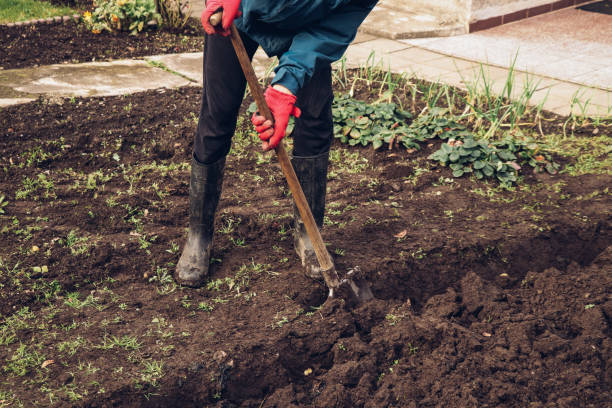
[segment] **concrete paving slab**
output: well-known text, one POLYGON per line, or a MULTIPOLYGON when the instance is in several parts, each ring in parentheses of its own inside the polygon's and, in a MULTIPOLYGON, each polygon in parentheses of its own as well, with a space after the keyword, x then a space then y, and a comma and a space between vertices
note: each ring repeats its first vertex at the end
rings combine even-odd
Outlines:
POLYGON ((444 55, 415 47, 410 47, 391 53, 394 62, 399 63, 402 61, 413 63, 426 63, 435 60, 444 58, 444 55))
POLYGON ((427 65, 434 66, 441 68, 445 68, 454 71, 459 71, 467 69, 473 69, 479 67, 480 63, 475 62, 446 56, 440 55, 440 58, 433 59, 426 62, 427 65))
MULTIPOLYGON (((152 56, 143 58, 147 61, 151 61, 157 64, 181 75, 196 83, 201 86, 203 78, 203 52, 197 52, 195 53, 189 53, 162 55, 152 56)), ((263 78, 267 75, 272 75, 272 71, 277 62, 277 58, 269 58, 261 48, 259 48, 253 58, 252 64, 256 73, 259 78, 263 78)))
POLYGON ((34 98, 0 98, 0 107, 6 107, 10 106, 15 105, 31 102, 35 100, 34 98))
POLYGON ((590 88, 575 84, 565 82, 561 82, 550 87, 537 91, 531 99, 531 103, 536 105, 542 103, 545 109, 564 115, 568 115, 571 113, 583 115, 612 118, 612 93, 595 88, 590 88))
POLYGON ((607 70, 612 64, 612 16, 595 13, 591 13, 569 8, 471 34, 447 38, 438 38, 403 40, 402 42, 448 55, 495 65, 502 67, 509 67, 513 61, 516 69, 566 81, 584 83, 607 90, 611 89, 612 74, 607 70))
POLYGON ((375 36, 371 34, 366 33, 360 30, 359 30, 355 38, 352 43, 353 44, 357 44, 377 39, 378 37, 375 36))
POLYGON ((171 54, 165 55, 160 55, 145 57, 145 61, 150 61, 170 70, 176 72, 192 81, 201 84, 202 83, 203 65, 203 52, 196 52, 194 53, 171 54))
POLYGON ((578 83, 590 86, 599 86, 605 89, 612 90, 612 62, 606 67, 600 68, 582 75, 578 75, 573 78, 574 81, 578 83))
MULTIPOLYGON (((144 61, 125 60, 111 62, 76 64, 61 64, 25 69, 0 71, 0 83, 5 87, 11 88, 16 91, 31 94, 44 94, 62 96, 101 96, 126 94, 159 88, 173 88, 187 85, 191 82, 181 77, 151 66, 144 61)), ((5 95, 0 95, 1 99, 5 95)))
POLYGON ((384 39, 377 39, 377 40, 360 43, 349 46, 344 56, 346 60, 347 65, 353 67, 363 65, 367 63, 370 65, 380 65, 387 66, 390 60, 389 55, 390 52, 396 51, 408 48, 409 46, 392 40, 384 39))
POLYGON ((389 6, 381 1, 372 11, 363 23, 360 30, 378 36, 394 39, 419 38, 424 37, 443 36, 447 36, 466 33, 466 26, 458 21, 456 17, 452 14, 437 13, 415 8, 411 10, 409 2, 406 2, 400 10, 389 6))

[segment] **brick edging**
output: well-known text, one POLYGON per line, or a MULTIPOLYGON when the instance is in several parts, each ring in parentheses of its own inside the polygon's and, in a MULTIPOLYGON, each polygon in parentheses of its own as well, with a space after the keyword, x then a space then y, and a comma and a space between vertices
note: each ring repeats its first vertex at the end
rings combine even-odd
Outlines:
POLYGON ((65 23, 70 21, 79 22, 81 18, 80 13, 71 15, 51 17, 44 19, 37 19, 31 20, 12 23, 0 24, 0 27, 11 27, 30 26, 38 24, 44 24, 48 25, 65 23))
POLYGON ((469 24, 469 33, 492 28, 501 25, 517 21, 549 12, 556 11, 561 9, 575 6, 592 1, 593 0, 561 0, 530 8, 524 9, 503 15, 481 20, 479 20, 469 24))

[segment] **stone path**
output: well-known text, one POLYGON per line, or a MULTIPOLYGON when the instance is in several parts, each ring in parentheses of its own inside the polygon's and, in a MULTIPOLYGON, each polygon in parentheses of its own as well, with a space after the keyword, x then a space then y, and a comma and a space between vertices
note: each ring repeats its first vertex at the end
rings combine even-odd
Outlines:
MULTIPOLYGON (((583 40, 579 56, 574 57, 574 61, 589 69, 568 77, 571 70, 562 68, 568 65, 568 54, 553 54, 564 48, 563 36, 557 43, 553 37, 542 36, 544 44, 528 38, 514 40, 510 34, 500 39, 504 33, 521 32, 522 27, 532 27, 538 17, 477 33, 454 37, 414 40, 394 40, 360 33, 346 52, 346 64, 352 67, 374 62, 399 73, 403 72, 427 80, 440 82, 464 88, 483 84, 483 75, 494 90, 500 93, 510 73, 511 56, 515 55, 514 46, 520 47, 521 56, 524 48, 528 55, 515 63, 513 95, 521 95, 524 86, 535 86, 537 90, 530 101, 534 106, 543 103, 543 108, 566 116, 571 112, 591 116, 612 117, 612 96, 609 70, 612 65, 611 52, 604 52, 605 58, 595 59, 586 57, 587 43, 593 47, 598 43, 607 51, 612 38, 609 34, 596 40, 583 40), (542 56, 539 63, 534 62, 538 55, 542 56)), ((199 86, 202 80, 202 53, 191 53, 147 57, 143 59, 69 65, 64 64, 17 70, 0 70, 0 107, 34 100, 40 94, 66 97, 122 94, 164 87, 169 88, 192 85, 199 86)), ((253 61, 259 76, 270 74, 272 61, 260 49, 253 61)))

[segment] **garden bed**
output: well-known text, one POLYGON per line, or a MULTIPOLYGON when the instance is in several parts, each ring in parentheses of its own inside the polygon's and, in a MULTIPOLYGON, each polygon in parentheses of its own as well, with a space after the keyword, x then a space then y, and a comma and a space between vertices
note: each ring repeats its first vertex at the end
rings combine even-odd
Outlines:
MULTIPOLYGON (((612 315, 610 264, 610 175, 579 171, 580 157, 556 157, 564 166, 558 175, 526 173, 517 186, 502 189, 497 182, 452 177, 451 171, 427 158, 443 143, 435 138, 414 150, 346 146, 336 141, 332 149, 327 210, 323 235, 340 273, 359 266, 361 277, 371 285, 376 300, 352 310, 336 300, 324 304, 327 292, 323 284, 304 277, 292 245, 292 206, 281 172, 272 155, 262 155, 243 115, 229 158, 217 219, 210 282, 202 289, 178 288, 170 278, 186 236, 190 153, 200 102, 200 89, 191 87, 118 97, 41 100, 0 110, 0 126, 7 131, 0 141, 1 266, 0 271, 0 406, 183 407, 420 407, 449 406, 482 407, 602 407, 610 400, 610 319, 612 315)), ((588 125, 565 142, 587 143, 602 131, 588 125)), ((550 129, 560 131, 567 118, 556 118, 550 129)), ((418 100, 413 113, 423 111, 423 102, 418 100)), ((365 100, 373 97, 359 90, 365 100)))
POLYGON ((131 58, 154 55, 190 52, 201 52, 203 48, 203 30, 196 20, 190 19, 187 25, 181 29, 172 30, 162 29, 150 29, 133 36, 126 32, 104 33, 94 34, 81 23, 73 20, 57 24, 40 24, 8 27, 0 25, 0 68, 5 69, 12 69, 63 63, 76 63, 131 58))

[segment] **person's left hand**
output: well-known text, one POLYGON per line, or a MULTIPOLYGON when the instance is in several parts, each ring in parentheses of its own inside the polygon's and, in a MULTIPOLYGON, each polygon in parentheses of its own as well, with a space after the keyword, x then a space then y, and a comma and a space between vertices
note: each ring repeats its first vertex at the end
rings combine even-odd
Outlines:
POLYGON ((267 104, 274 117, 274 124, 259 113, 254 113, 251 120, 260 138, 263 142, 262 147, 265 152, 276 148, 285 135, 290 115, 299 118, 301 114, 301 110, 295 106, 296 98, 288 89, 280 85, 275 85, 272 87, 268 87, 264 95, 267 104))

